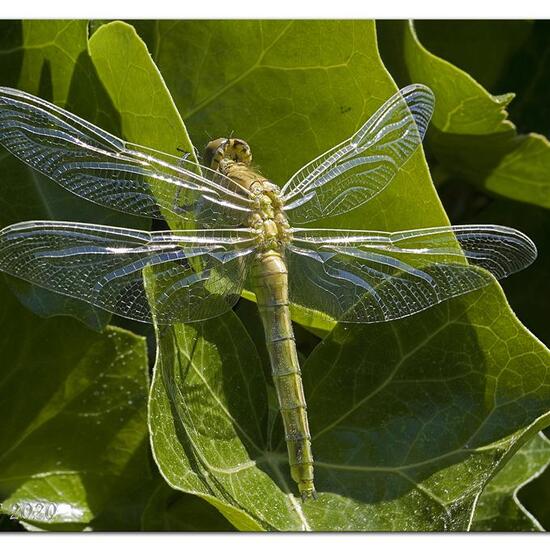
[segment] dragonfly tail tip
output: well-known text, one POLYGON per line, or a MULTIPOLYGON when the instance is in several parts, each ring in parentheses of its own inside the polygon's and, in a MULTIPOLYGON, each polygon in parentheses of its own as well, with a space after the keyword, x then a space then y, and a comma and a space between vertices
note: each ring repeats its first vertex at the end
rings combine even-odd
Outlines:
POLYGON ((310 489, 301 491, 301 496, 302 502, 306 502, 309 499, 317 500, 318 496, 316 490, 314 488, 310 489))

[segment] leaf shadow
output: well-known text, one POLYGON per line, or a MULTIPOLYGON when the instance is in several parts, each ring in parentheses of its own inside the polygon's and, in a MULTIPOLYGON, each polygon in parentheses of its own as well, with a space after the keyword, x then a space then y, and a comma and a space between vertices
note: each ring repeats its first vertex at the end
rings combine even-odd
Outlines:
POLYGON ((24 53, 23 40, 23 21, 4 20, 0 22, 0 58, 2 61, 0 73, 0 84, 3 86, 17 87, 18 82, 20 81, 23 64, 24 53))
MULTIPOLYGON (((338 325, 330 336, 320 344, 306 363, 304 370, 305 391, 309 406, 318 491, 333 493, 370 504, 397 499, 414 489, 425 493, 428 498, 445 500, 445 493, 423 487, 424 482, 432 486, 430 479, 466 460, 475 451, 469 447, 491 414, 488 399, 492 390, 488 377, 490 366, 477 329, 469 322, 470 297, 449 301, 417 315, 389 323, 362 326, 338 325)), ((459 491, 469 492, 478 480, 470 479, 459 491)), ((454 493, 453 488, 444 488, 444 482, 439 490, 454 493)))

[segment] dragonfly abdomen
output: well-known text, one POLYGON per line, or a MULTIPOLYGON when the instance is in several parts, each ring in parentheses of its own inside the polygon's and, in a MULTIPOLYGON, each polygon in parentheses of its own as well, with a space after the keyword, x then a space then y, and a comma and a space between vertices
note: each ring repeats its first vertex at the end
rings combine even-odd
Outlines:
POLYGON ((313 459, 305 398, 289 308, 288 289, 288 271, 282 254, 288 238, 288 223, 282 209, 283 205, 278 187, 250 168, 251 156, 247 143, 241 140, 222 138, 208 143, 206 157, 213 167, 249 191, 254 199, 255 210, 250 219, 250 224, 258 233, 258 251, 251 273, 251 280, 265 331, 273 378, 283 422, 292 478, 297 484, 303 499, 316 496, 313 480, 313 459))
POLYGON ((264 328, 272 373, 284 426, 292 478, 298 485, 302 498, 316 497, 313 481, 313 459, 305 398, 288 302, 288 276, 286 264, 281 254, 276 249, 259 254, 252 269, 251 278, 264 328))

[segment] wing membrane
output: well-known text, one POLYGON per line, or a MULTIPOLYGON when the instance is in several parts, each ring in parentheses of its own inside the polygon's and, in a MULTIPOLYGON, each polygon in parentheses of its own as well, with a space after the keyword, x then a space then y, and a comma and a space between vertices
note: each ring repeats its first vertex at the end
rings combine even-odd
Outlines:
POLYGON ((292 302, 323 313, 333 319, 348 322, 375 322, 392 320, 408 316, 448 299, 483 287, 492 281, 492 275, 500 279, 528 266, 536 257, 536 248, 530 239, 519 231, 507 227, 486 225, 466 225, 462 226, 433 228, 390 233, 367 231, 293 229, 293 238, 288 250, 290 297, 292 302))
POLYGON ((122 316, 141 321, 151 322, 153 313, 157 322, 163 324, 202 320, 222 314, 235 304, 240 295, 255 245, 255 236, 249 229, 148 232, 96 225, 62 222, 38 222, 34 221, 12 225, 0 231, 0 270, 56 292, 77 298, 122 316), (146 276, 147 293, 144 284, 144 271, 146 276))
POLYGON ((342 214, 359 206, 372 198, 387 186, 401 167, 421 143, 433 111, 434 97, 430 89, 420 84, 414 84, 402 89, 393 96, 350 138, 309 163, 291 177, 281 191, 286 201, 285 210, 291 224, 302 224, 325 217, 342 214))
POLYGON ((249 215, 251 202, 245 189, 221 174, 182 159, 123 141, 88 122, 48 102, 19 90, 0 87, 0 141, 10 152, 29 165, 52 179, 71 192, 101 205, 132 214, 162 219, 163 208, 200 227, 236 227, 244 223, 249 215))

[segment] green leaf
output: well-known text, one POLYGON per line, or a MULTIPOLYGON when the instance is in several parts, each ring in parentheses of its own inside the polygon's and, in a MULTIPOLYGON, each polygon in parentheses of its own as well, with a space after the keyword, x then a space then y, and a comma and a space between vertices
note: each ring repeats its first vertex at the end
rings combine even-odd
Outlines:
POLYGON ((541 432, 522 447, 506 465, 489 483, 484 490, 478 502, 471 529, 475 531, 539 531, 543 529, 536 519, 529 513, 518 499, 518 491, 525 485, 541 474, 550 462, 550 442, 541 432))
MULTIPOLYGON (((231 315, 200 324, 157 329, 159 347, 151 397, 149 418, 155 459, 170 486, 205 498, 241 530, 463 530, 468 528, 478 496, 492 476, 536 430, 549 423, 550 390, 545 380, 550 367, 550 353, 521 326, 507 305, 497 284, 480 292, 454 300, 405 320, 378 325, 338 326, 304 363, 304 381, 313 438, 319 500, 299 503, 289 476, 283 433, 270 408, 270 386, 266 384, 255 345, 231 315)), ((395 89, 377 54, 373 22, 200 22, 137 22, 138 31, 148 43, 196 143, 230 132, 249 141, 262 172, 283 183, 302 163, 348 136, 395 89)), ((386 191, 359 211, 326 223, 338 226, 390 229, 446 224, 446 218, 432 186, 420 152, 386 191)), ((501 107, 495 105, 489 121, 502 121, 501 107)))
POLYGON ((268 475, 256 468, 249 453, 263 448, 267 398, 264 375, 254 344, 234 314, 229 313, 220 318, 206 322, 162 328, 157 331, 158 351, 153 379, 149 409, 149 420, 154 457, 165 479, 172 487, 202 496, 217 507, 219 511, 237 527, 243 530, 258 530, 269 523, 270 517, 285 509, 285 498, 280 494, 276 507, 272 501, 262 503, 263 513, 254 510, 259 503, 254 497, 259 493, 266 500, 271 491, 277 493, 275 484, 268 475), (249 514, 234 496, 236 482, 239 496, 247 500, 249 514))
POLYGON ((122 136, 137 143, 177 156, 179 146, 193 153, 185 127, 160 74, 145 45, 130 25, 120 22, 114 22, 102 26, 95 32, 90 40, 90 54, 99 78, 106 92, 120 115, 120 131, 122 136))
MULTIPOLYGON (((178 155, 178 149, 188 152, 191 160, 195 160, 194 151, 185 127, 162 77, 150 56, 145 43, 141 40, 132 26, 121 22, 114 22, 102 26, 95 32, 90 40, 90 54, 99 78, 110 99, 120 115, 120 135, 133 142, 173 155, 178 155)), ((173 229, 183 228, 181 220, 171 212, 165 211, 164 216, 173 229)))
MULTIPOLYGON (((3 45, 6 49, 0 71, 0 84, 25 90, 64 107, 109 131, 120 133, 120 119, 117 111, 98 78, 88 52, 87 21, 48 21, 3 22, 5 30, 3 45)), ((28 219, 55 219, 81 221, 145 228, 149 221, 110 210, 81 199, 47 179, 42 177, 2 149, 0 168, 3 174, 0 199, 3 206, 0 215, 0 223, 4 225, 28 219)))
POLYGON ((0 491, 1 511, 47 530, 81 529, 98 523, 112 527, 111 508, 117 508, 124 519, 114 529, 134 528, 139 521, 132 523, 131 505, 128 501, 149 475, 145 410, 148 382, 146 345, 144 340, 121 329, 110 327, 101 335, 88 330, 73 320, 59 318, 44 320, 24 310, 3 284, 0 288, 2 307, 0 311, 0 353, 3 359, 0 375, 0 417, 7 419, 0 434, 0 491))
POLYGON ((432 88, 436 96, 436 107, 428 141, 430 151, 441 165, 438 169, 442 177, 459 177, 477 185, 490 192, 516 200, 550 208, 550 181, 547 176, 550 170, 550 145, 546 137, 538 134, 518 135, 514 125, 507 118, 506 108, 515 95, 509 94, 494 96, 487 91, 467 73, 427 50, 418 39, 413 23, 394 21, 380 24, 384 57, 402 81, 422 82, 432 88))
POLYGON ((150 404, 150 420, 155 457, 170 485, 207 499, 240 529, 393 530, 466 530, 477 498, 492 475, 539 429, 548 424, 550 353, 523 329, 504 302, 497 285, 389 325, 337 327, 307 360, 303 368, 316 462, 318 501, 301 503, 293 496, 294 488, 289 478, 284 439, 278 429, 269 438, 266 420, 269 414, 262 371, 248 335, 219 321, 169 329, 159 335, 160 346, 150 404))
MULTIPOLYGON (((163 21, 153 22, 135 22, 137 30, 147 43, 181 114, 194 144, 201 151, 211 138, 234 135, 246 140, 251 146, 255 162, 269 179, 282 186, 294 172, 312 159, 348 137, 361 126, 376 109, 396 91, 396 87, 382 63, 377 48, 373 21, 163 21)), ((412 213, 428 201, 438 203, 423 157, 419 151, 384 193, 384 200, 375 198, 366 206, 341 217, 323 221, 323 226, 392 229, 411 227, 420 220, 412 213), (411 191, 411 179, 422 189, 421 198, 411 191), (409 202, 399 200, 405 193, 409 202)), ((424 208, 426 222, 432 225, 446 223, 446 217, 439 208, 424 208)))
POLYGON ((444 21, 415 21, 415 28, 421 43, 432 53, 450 62, 466 72, 489 91, 496 93, 513 90, 516 96, 509 109, 511 118, 522 131, 535 131, 547 136, 550 122, 550 110, 547 99, 550 89, 548 75, 550 43, 550 22, 543 20, 495 20, 469 21, 448 20, 444 21))
MULTIPOLYGON (((550 279, 548 275, 550 268, 550 219, 545 209, 504 199, 498 199, 491 202, 473 217, 467 217, 463 221, 470 223, 488 223, 512 225, 529 235, 537 244, 539 256, 534 264, 528 269, 504 281, 504 289, 513 309, 521 321, 548 346, 550 342, 550 326, 548 322, 548 302, 540 297, 548 296, 550 292, 550 279)), ((546 530, 550 530, 550 490, 550 472, 547 468, 545 473, 521 489, 517 497, 546 530)))

